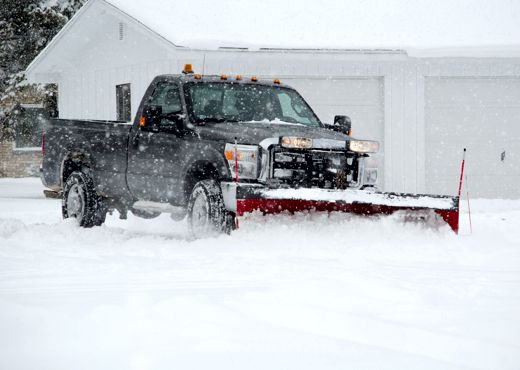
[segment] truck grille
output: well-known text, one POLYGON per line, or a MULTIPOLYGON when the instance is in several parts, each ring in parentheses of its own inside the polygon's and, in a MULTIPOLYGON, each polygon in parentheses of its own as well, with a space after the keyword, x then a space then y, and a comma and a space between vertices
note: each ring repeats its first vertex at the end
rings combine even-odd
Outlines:
POLYGON ((300 150, 280 148, 275 148, 272 153, 271 171, 271 178, 276 182, 286 184, 292 187, 316 187, 329 189, 346 188, 350 170, 349 161, 345 152, 341 151, 313 150, 300 150))

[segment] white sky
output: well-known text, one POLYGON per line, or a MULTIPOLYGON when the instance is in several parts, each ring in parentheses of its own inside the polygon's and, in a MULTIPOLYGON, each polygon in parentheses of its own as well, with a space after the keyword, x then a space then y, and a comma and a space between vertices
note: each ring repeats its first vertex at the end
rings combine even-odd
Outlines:
POLYGON ((170 0, 107 0, 177 45, 210 48, 225 46, 314 48, 374 48, 416 50, 429 49, 471 49, 475 50, 498 49, 520 49, 520 0, 456 0, 452 1, 400 0, 324 0, 320 1, 302 0, 298 1, 278 0, 229 0, 221 1, 199 0, 182 1, 170 0))

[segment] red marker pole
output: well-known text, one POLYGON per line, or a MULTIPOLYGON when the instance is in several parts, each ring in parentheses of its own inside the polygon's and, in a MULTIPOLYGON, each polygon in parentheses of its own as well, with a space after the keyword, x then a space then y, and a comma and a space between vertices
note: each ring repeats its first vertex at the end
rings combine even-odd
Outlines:
POLYGON ((235 156, 235 172, 236 192, 236 206, 235 225, 236 229, 239 229, 238 210, 238 188, 239 184, 238 171, 238 158, 237 139, 235 136, 234 158, 235 156))
POLYGON ((463 156, 461 168, 460 180, 459 184, 458 195, 459 201, 458 199, 459 206, 460 208, 460 200, 462 187, 464 171, 465 163, 466 148, 464 148, 463 152, 463 156))
POLYGON ((458 195, 458 212, 460 212, 460 202, 462 187, 463 179, 464 175, 465 159, 466 152, 466 148, 464 148, 463 151, 463 157, 461 167, 461 171, 459 184, 458 195))

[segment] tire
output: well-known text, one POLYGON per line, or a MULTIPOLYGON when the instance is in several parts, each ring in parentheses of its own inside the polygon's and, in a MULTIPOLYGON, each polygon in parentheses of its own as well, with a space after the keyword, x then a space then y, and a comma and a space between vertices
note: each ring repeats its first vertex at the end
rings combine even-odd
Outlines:
POLYGON ((62 214, 64 219, 69 218, 75 218, 79 226, 87 228, 101 225, 105 222, 107 211, 106 201, 96 193, 94 187, 92 179, 85 171, 74 171, 67 179, 64 187, 62 199, 62 214))
POLYGON ((213 180, 204 180, 196 183, 192 191, 188 203, 188 224, 190 235, 195 238, 201 238, 211 236, 216 236, 225 233, 229 234, 233 228, 234 220, 233 214, 225 209, 221 189, 217 181, 213 180))

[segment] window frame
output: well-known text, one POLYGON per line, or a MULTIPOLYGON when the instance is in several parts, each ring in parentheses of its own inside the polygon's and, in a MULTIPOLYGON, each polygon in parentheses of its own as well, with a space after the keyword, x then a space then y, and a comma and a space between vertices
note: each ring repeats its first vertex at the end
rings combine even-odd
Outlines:
MULTIPOLYGON (((12 151, 16 153, 31 152, 36 152, 41 151, 41 145, 39 146, 32 146, 28 147, 20 146, 20 148, 17 144, 17 139, 16 137, 17 133, 15 128, 15 136, 13 139, 12 147, 12 151)), ((45 108, 43 103, 30 104, 26 104, 24 103, 19 105, 21 106, 19 107, 26 109, 42 109, 45 114, 45 108)))

